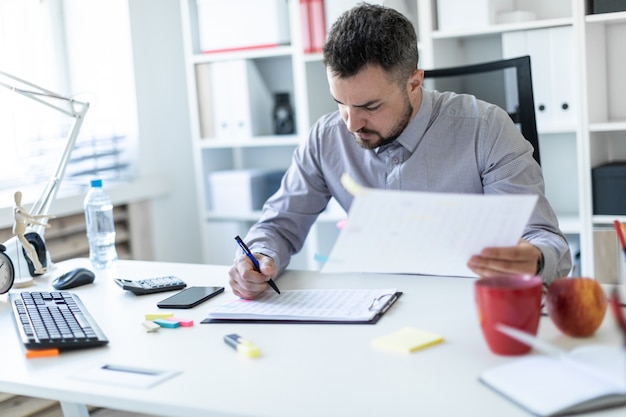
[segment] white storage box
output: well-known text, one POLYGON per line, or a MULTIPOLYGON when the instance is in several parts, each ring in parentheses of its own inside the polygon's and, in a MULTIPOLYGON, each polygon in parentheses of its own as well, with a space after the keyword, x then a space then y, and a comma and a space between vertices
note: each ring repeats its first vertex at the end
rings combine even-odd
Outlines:
POLYGON ((279 187, 284 170, 246 169, 248 170, 237 170, 215 171, 209 175, 209 181, 212 210, 218 213, 239 214, 247 214, 255 210, 260 210, 265 202, 279 187))
POLYGON ((253 48, 269 47, 290 43, 290 36, 288 0, 197 0, 199 43, 200 49, 204 52, 215 52, 253 48))
POLYGON ((497 23, 497 15, 503 12, 509 12, 514 10, 514 0, 437 0, 438 31, 453 31, 461 29, 474 28, 484 28, 497 23))

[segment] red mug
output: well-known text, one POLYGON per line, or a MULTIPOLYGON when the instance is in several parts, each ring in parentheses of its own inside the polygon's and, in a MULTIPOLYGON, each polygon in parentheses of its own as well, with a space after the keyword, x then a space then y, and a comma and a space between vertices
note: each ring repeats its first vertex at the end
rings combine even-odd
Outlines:
POLYGON ((542 279, 536 276, 526 275, 516 275, 487 278, 480 278, 475 281, 475 298, 480 326, 487 345, 493 353, 504 355, 520 355, 531 351, 531 346, 516 340, 498 330, 495 326, 500 323, 536 336, 541 315, 542 287, 542 279))

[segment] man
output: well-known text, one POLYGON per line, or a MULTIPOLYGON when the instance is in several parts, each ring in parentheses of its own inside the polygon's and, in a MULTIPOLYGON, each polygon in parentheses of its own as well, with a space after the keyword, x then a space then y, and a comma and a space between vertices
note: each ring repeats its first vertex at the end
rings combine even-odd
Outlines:
MULTIPOLYGON (((532 148, 502 109, 471 96, 429 91, 422 88, 424 72, 418 69, 417 39, 412 24, 395 10, 376 5, 362 4, 344 13, 330 29, 323 52, 331 94, 339 110, 323 117, 312 127, 307 142, 299 147, 277 193, 267 201, 261 219, 251 228, 245 240, 259 262, 261 273, 254 271, 251 261, 244 255, 237 256, 229 272, 232 291, 242 298, 253 299, 267 288, 267 281, 283 272, 292 255, 301 249, 311 226, 333 196, 347 212, 354 198, 340 184, 340 176, 346 172, 358 183, 366 187, 402 190, 488 194, 538 194, 539 199, 519 244, 513 247, 487 248, 467 261, 468 267, 479 276, 510 274, 540 274, 546 282, 569 273, 571 260, 567 241, 559 229, 556 217, 545 197, 541 169, 532 157, 532 148)), ((373 251, 362 256, 376 256, 376 242, 370 242, 373 251)))

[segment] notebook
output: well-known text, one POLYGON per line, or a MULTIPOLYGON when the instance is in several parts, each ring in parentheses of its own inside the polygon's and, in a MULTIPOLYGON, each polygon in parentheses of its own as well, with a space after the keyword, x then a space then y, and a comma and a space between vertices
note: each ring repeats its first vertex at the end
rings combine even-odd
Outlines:
POLYGON ((305 290, 286 290, 278 294, 268 290, 254 300, 232 299, 209 310, 208 315, 201 323, 246 322, 285 323, 334 323, 373 324, 377 322, 402 293, 395 289, 309 289, 305 290))
POLYGON ((534 414, 541 416, 555 416, 596 410, 613 406, 626 405, 626 350, 616 346, 582 346, 562 356, 531 355, 485 371, 480 376, 480 381, 534 414))

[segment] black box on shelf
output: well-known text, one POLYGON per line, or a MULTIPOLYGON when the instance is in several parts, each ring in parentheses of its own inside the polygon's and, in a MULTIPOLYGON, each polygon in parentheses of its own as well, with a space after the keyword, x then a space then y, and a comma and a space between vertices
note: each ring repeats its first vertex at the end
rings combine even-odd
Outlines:
POLYGON ((592 14, 603 13, 608 13, 613 12, 626 11, 626 0, 591 0, 592 4, 592 14))
POLYGON ((626 215, 626 161, 615 161, 597 167, 592 169, 593 203, 594 214, 603 215, 626 215))

